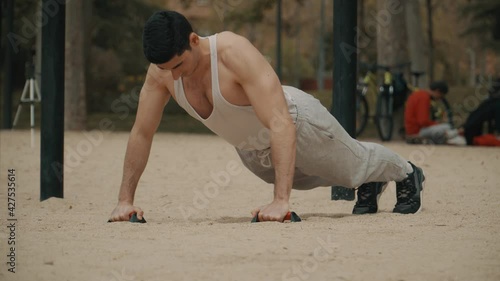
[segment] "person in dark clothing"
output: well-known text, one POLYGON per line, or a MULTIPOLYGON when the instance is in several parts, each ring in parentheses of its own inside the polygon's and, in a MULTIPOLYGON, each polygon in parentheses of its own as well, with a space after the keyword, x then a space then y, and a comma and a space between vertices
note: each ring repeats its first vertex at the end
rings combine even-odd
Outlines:
POLYGON ((468 145, 474 145, 474 138, 483 135, 483 129, 485 123, 491 126, 488 133, 494 133, 492 132, 500 133, 500 78, 498 78, 490 90, 490 97, 479 105, 477 109, 470 113, 465 123, 460 130, 463 134, 465 138, 468 145))
POLYGON ((478 108, 471 113, 468 117, 463 127, 464 136, 468 145, 473 145, 474 138, 483 134, 484 124, 488 122, 493 122, 494 126, 493 127, 494 131, 498 133, 500 132, 500 98, 489 98, 480 104, 478 108))

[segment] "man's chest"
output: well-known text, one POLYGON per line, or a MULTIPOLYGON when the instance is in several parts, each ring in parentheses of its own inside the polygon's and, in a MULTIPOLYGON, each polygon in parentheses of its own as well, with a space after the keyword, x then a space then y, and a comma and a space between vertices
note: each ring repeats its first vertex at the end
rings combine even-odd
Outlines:
POLYGON ((214 103, 221 99, 223 99, 231 104, 243 106, 250 105, 250 103, 243 89, 231 76, 219 72, 218 79, 213 82, 210 73, 200 78, 190 77, 186 77, 182 79, 182 86, 186 100, 199 116, 205 119, 209 117, 213 111, 214 103))

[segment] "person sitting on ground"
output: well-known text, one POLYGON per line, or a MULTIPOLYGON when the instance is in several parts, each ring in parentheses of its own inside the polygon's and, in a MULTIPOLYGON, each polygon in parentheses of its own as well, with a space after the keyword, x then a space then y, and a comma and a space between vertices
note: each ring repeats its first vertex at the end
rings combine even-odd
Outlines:
POLYGON ((405 126, 406 134, 408 139, 417 138, 427 140, 435 144, 456 144, 453 142, 457 141, 458 131, 452 127, 449 123, 439 123, 433 120, 431 114, 431 100, 441 100, 448 92, 448 86, 446 82, 442 81, 438 81, 431 83, 429 90, 418 90, 412 93, 408 98, 405 110, 405 126))
POLYGON ((463 126, 459 129, 459 133, 464 136, 468 145, 483 145, 498 146, 500 142, 497 136, 500 134, 500 77, 493 84, 489 92, 490 96, 479 105, 474 111, 470 113, 463 126), (493 126, 489 130, 488 134, 483 134, 484 124, 486 123, 493 126))
POLYGON ((358 202, 353 213, 373 213, 377 211, 377 197, 388 181, 396 181, 397 201, 392 212, 402 214, 418 213, 422 207, 421 199, 425 177, 421 169, 382 145, 358 141, 350 137, 340 124, 320 102, 312 96, 294 87, 282 86, 278 77, 265 57, 245 38, 230 32, 223 32, 207 37, 201 37, 195 33, 187 19, 175 11, 161 11, 154 14, 146 23, 143 35, 144 54, 150 63, 140 97, 136 119, 130 134, 125 156, 122 181, 118 197, 118 203, 110 217, 110 221, 126 221, 136 212, 138 220, 142 218, 143 212, 139 207, 133 205, 136 188, 147 163, 154 135, 162 118, 165 106, 171 97, 191 115, 233 146, 246 167, 258 177, 274 186, 274 197, 271 203, 254 209, 251 214, 258 217, 259 221, 282 221, 288 212, 291 189, 310 189, 320 186, 338 185, 358 189, 358 202))

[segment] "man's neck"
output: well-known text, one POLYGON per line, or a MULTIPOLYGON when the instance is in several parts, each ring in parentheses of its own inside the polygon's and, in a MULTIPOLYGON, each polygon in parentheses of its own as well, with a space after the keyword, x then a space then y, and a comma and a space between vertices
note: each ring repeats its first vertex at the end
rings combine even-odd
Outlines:
POLYGON ((198 64, 191 77, 196 79, 199 78, 203 77, 206 72, 210 67, 210 49, 209 40, 207 39, 202 39, 200 43, 199 50, 199 55, 200 55, 199 59, 198 64))

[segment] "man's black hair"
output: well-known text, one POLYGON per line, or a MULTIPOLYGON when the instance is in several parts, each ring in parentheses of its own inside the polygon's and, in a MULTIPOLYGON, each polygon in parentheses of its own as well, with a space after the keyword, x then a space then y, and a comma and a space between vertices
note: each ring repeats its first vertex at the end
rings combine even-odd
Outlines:
POLYGON ((449 88, 447 83, 443 81, 435 81, 430 84, 430 89, 434 91, 436 90, 440 92, 445 95, 446 94, 448 93, 449 88))
POLYGON ((149 18, 145 25, 143 35, 143 48, 146 59, 150 62, 156 64, 161 64, 169 61, 176 55, 180 55, 187 50, 191 50, 189 39, 189 36, 193 31, 192 27, 186 18, 181 14, 174 11, 158 11, 149 18))

